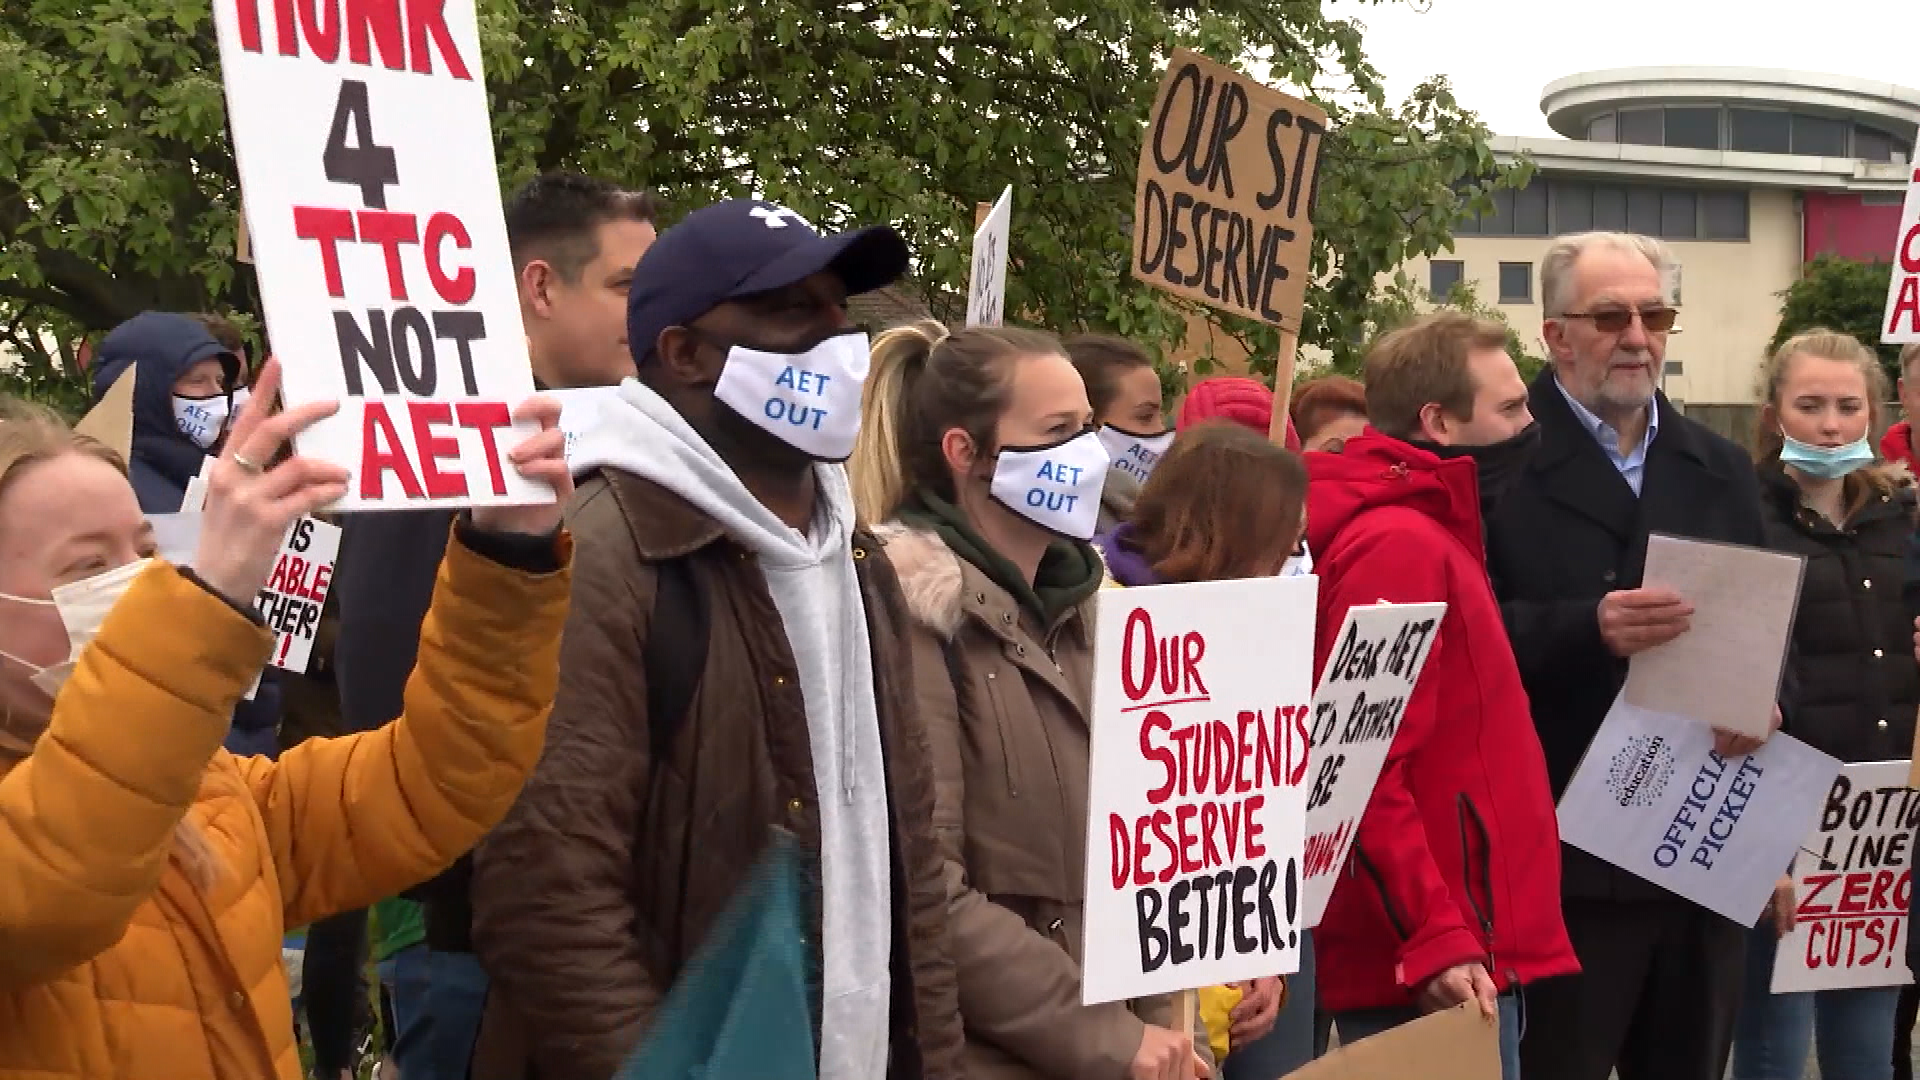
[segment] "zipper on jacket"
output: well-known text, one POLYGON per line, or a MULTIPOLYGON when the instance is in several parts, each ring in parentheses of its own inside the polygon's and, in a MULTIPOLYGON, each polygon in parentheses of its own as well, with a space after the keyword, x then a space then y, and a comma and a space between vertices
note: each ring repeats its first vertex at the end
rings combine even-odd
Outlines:
POLYGON ((1411 938, 1405 921, 1396 910, 1387 890, 1383 877, 1356 841, 1351 853, 1351 858, 1356 865, 1363 870, 1372 881, 1379 896, 1382 910, 1400 941, 1404 942, 1411 938))
POLYGON ((1487 970, 1490 976, 1498 973, 1495 957, 1495 909, 1491 862, 1491 839, 1490 834, 1469 795, 1461 791, 1456 800, 1462 850, 1463 882, 1468 902, 1479 922, 1484 935, 1487 970), (1484 908, 1474 890, 1475 868, 1469 831, 1469 824, 1479 835, 1483 856, 1479 864, 1479 882, 1486 902, 1484 908))

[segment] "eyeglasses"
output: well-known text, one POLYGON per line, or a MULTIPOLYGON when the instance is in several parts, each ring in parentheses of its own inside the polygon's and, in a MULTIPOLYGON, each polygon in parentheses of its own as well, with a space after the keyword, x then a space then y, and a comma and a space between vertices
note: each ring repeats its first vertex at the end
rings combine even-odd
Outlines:
POLYGON ((1560 318, 1590 320, 1597 331, 1608 334, 1625 333, 1637 316, 1646 332, 1653 334, 1664 334, 1673 332, 1679 311, 1671 306, 1642 309, 1611 309, 1582 313, 1564 313, 1560 318))

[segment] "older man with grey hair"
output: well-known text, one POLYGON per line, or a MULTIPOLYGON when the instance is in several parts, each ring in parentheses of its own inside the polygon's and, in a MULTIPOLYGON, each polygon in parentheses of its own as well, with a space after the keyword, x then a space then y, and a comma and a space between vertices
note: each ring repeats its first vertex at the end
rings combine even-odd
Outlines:
MULTIPOLYGON (((1558 240, 1543 261, 1544 336, 1552 364, 1530 387, 1530 404, 1542 431, 1538 453, 1488 524, 1489 564, 1558 798, 1624 683, 1629 657, 1686 633, 1691 609, 1682 595, 1642 584, 1648 534, 1659 532, 1755 546, 1763 543, 1757 474, 1743 450, 1681 414, 1658 390, 1666 348, 1676 323, 1671 255, 1657 239, 1621 233, 1585 233, 1558 240)), ((1529 987, 1522 1074, 1542 1080, 1605 1080, 1616 1067, 1621 1080, 1721 1080, 1730 1048, 1744 969, 1744 928, 1576 849, 1563 847, 1563 912, 1584 973, 1529 987)), ((1722 753, 1748 753, 1758 742, 1722 734, 1722 753)))

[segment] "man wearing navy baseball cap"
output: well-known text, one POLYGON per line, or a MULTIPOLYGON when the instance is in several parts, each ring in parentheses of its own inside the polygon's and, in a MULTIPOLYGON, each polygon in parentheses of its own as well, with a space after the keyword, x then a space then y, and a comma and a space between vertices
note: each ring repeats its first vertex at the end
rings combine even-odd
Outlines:
POLYGON ((650 1033, 655 1010, 742 886, 774 829, 793 833, 812 864, 819 933, 805 939, 817 984, 792 986, 794 1007, 816 1018, 819 1078, 959 1077, 962 1036, 953 971, 944 954, 946 893, 934 831, 931 767, 905 674, 910 668, 898 581, 858 527, 843 462, 852 452, 869 358, 867 337, 848 321, 846 298, 894 283, 909 267, 906 243, 888 226, 823 236, 795 211, 761 200, 730 200, 699 210, 662 234, 637 267, 629 293, 628 338, 637 368, 571 455, 581 486, 567 518, 576 546, 573 609, 562 643, 562 676, 542 761, 511 815, 480 851, 475 870, 476 943, 503 997, 519 1015, 541 1080, 606 1080, 650 1033))

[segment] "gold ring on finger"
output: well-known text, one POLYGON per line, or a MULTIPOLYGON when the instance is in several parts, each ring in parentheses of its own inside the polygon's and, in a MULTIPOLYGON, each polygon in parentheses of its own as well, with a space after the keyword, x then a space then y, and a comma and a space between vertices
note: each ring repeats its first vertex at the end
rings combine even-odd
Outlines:
POLYGON ((258 475, 264 472, 264 466, 248 458, 239 452, 235 452, 232 458, 233 463, 244 472, 253 475, 258 475))

